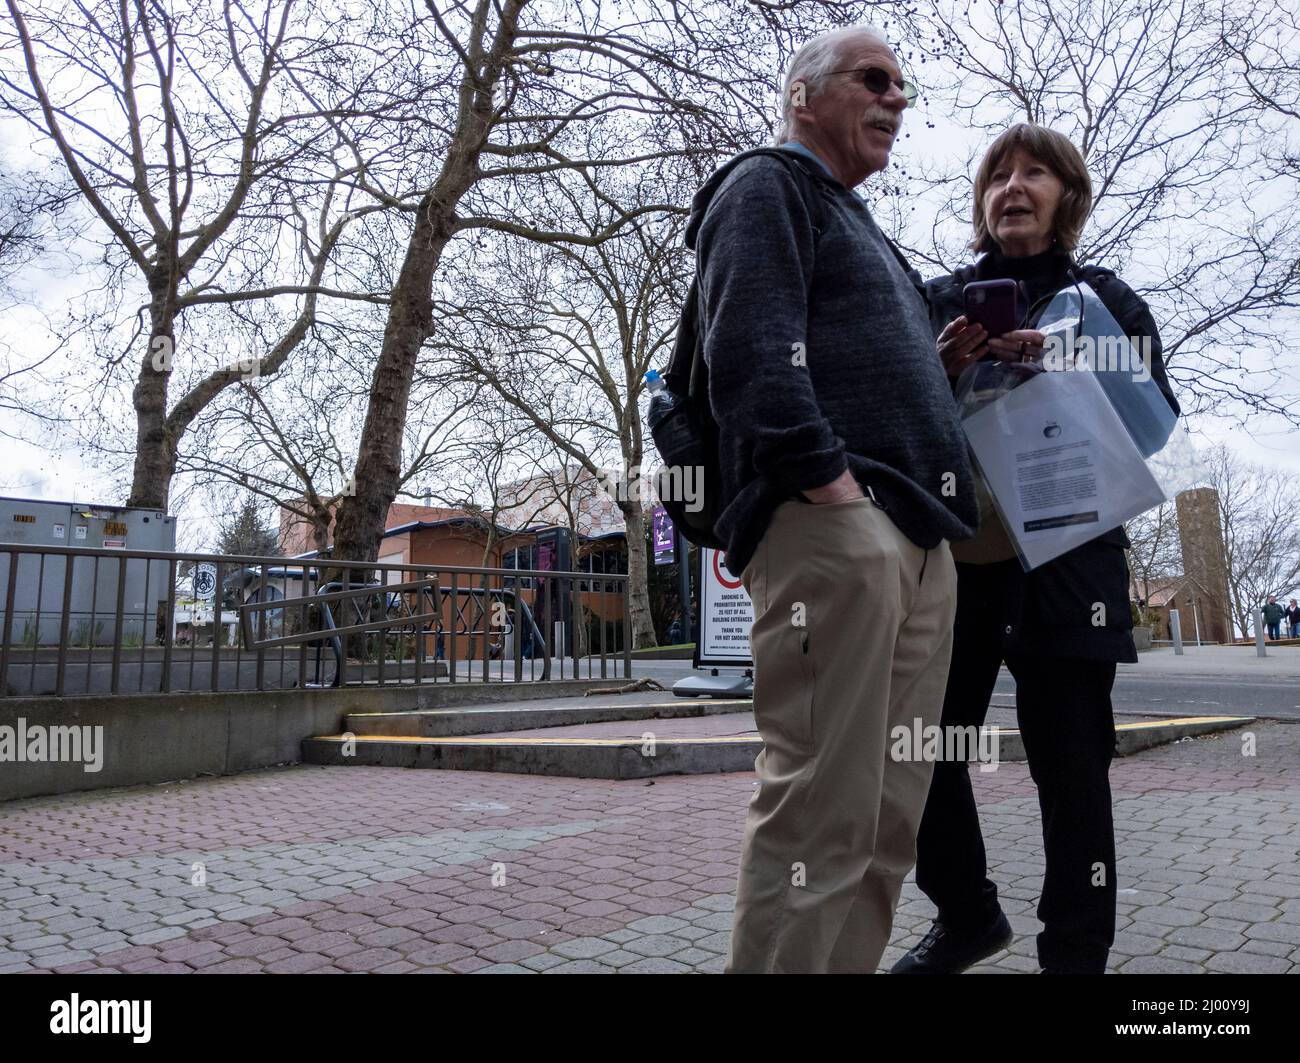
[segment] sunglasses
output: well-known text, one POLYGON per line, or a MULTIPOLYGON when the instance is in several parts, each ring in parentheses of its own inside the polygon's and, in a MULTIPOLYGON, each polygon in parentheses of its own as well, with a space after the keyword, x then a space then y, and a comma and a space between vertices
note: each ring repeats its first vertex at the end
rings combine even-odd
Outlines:
POLYGON ((831 71, 830 74, 853 74, 860 75, 861 81, 870 92, 883 96, 887 94, 891 85, 898 87, 905 96, 909 107, 913 105, 918 97, 918 89, 908 81, 894 81, 886 70, 876 67, 868 67, 845 70, 831 71))

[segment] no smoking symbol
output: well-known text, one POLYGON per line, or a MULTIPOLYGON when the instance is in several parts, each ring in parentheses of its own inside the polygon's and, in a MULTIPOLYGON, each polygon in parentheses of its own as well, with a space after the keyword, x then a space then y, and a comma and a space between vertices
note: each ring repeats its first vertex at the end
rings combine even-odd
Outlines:
POLYGON ((215 590, 215 573, 208 569, 199 569, 195 575, 195 589, 196 597, 204 598, 210 597, 215 590))

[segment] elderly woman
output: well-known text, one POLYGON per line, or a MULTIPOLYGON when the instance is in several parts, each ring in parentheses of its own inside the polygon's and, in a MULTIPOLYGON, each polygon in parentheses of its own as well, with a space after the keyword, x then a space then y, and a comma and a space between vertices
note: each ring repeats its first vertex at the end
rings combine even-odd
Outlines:
MULTIPOLYGON (((953 652, 941 722, 946 726, 982 726, 1002 662, 1015 678, 1018 721, 1041 808, 1046 867, 1038 915, 1045 927, 1036 942, 1044 972, 1103 973, 1115 932, 1115 854, 1108 772, 1115 742, 1111 695, 1117 662, 1137 661, 1131 630, 1125 531, 1118 527, 1026 574, 994 515, 971 543, 953 545, 959 581, 953 652)), ((974 252, 985 254, 974 264, 927 284, 939 356, 953 379, 982 358, 1018 361, 1042 356, 1045 336, 1031 327, 1056 292, 1078 280, 1089 283, 1129 337, 1149 337, 1153 354, 1152 376, 1176 414, 1179 410, 1165 376, 1156 327, 1146 304, 1108 268, 1076 265, 1072 255, 1091 207, 1091 184, 1082 156, 1066 137, 1043 127, 1021 124, 1009 129, 992 144, 979 167, 974 188, 974 252), (1017 281, 1020 329, 994 337, 963 317, 963 287, 970 282, 1007 278, 1017 281)), ((1007 946, 1013 935, 987 872, 985 850, 966 763, 937 763, 918 839, 917 884, 937 906, 938 918, 925 938, 895 965, 894 973, 958 973, 1007 946)))

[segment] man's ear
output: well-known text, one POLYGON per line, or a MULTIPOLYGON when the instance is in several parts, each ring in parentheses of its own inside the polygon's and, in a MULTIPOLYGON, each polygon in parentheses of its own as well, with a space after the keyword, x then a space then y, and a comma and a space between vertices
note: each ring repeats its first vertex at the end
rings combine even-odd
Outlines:
POLYGON ((792 107, 797 110, 808 106, 807 101, 807 83, 802 79, 797 79, 790 85, 790 102, 792 107))

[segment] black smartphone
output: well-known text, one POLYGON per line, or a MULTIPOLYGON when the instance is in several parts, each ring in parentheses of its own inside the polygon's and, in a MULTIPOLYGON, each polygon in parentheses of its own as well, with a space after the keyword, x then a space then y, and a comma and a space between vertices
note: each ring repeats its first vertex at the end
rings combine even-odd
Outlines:
POLYGON ((1017 285, 1011 278, 967 283, 963 290, 964 311, 968 322, 982 325, 990 336, 1001 336, 1016 329, 1018 321, 1016 304, 1017 296, 1017 285))

